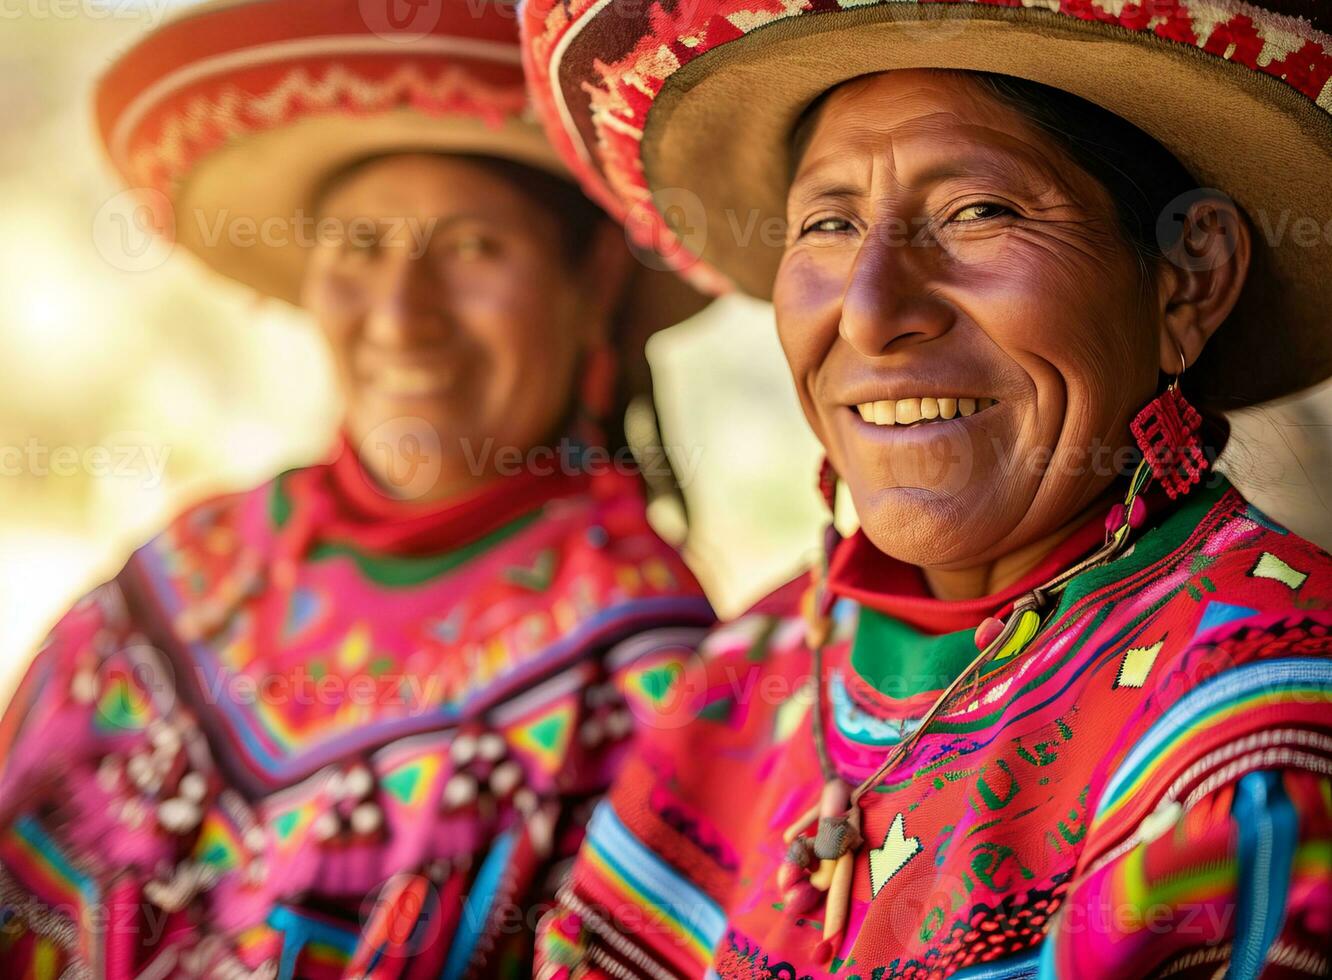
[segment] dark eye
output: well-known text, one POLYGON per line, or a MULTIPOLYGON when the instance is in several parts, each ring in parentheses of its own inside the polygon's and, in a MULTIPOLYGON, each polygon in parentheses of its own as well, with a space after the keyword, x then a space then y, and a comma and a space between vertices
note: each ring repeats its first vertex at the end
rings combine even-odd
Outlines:
POLYGON ((818 233, 838 234, 851 230, 853 226, 850 221, 842 218, 832 217, 826 217, 811 221, 801 229, 800 236, 803 237, 809 234, 818 233))
POLYGON ((339 250, 342 256, 359 260, 368 260, 376 258, 380 251, 380 241, 379 236, 364 229, 346 231, 339 242, 339 250))
POLYGON ((452 255, 464 261, 476 261, 487 257, 495 251, 495 243, 480 233, 469 233, 460 235, 452 239, 449 244, 449 250, 452 255))
POLYGON ((951 220, 965 223, 989 219, 1013 213, 1011 209, 993 202, 979 202, 962 208, 954 214, 951 220))

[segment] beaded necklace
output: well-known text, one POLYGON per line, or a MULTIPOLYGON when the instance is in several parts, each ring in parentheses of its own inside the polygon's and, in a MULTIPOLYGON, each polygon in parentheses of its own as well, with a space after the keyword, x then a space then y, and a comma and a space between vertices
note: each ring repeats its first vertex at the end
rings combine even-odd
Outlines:
POLYGON ((787 911, 803 915, 817 905, 821 893, 824 897, 823 938, 814 955, 820 961, 830 961, 837 949, 848 918, 854 859, 864 840, 860 831, 860 800, 904 760, 925 731, 966 685, 978 683, 986 665, 1016 656, 1029 645, 1049 619, 1057 598, 1074 578, 1123 554, 1133 532, 1145 524, 1147 507, 1141 496, 1153 476, 1147 460, 1141 461, 1132 476, 1123 503, 1114 504, 1107 516, 1105 541, 1095 552, 1018 598, 1006 620, 987 618, 976 631, 978 655, 959 673, 934 702, 914 729, 896 744, 873 773, 853 789, 840 778, 828 752, 824 723, 824 650, 832 631, 832 597, 827 587, 829 558, 840 536, 830 526, 823 562, 816 570, 815 581, 805 597, 806 641, 811 650, 815 692, 812 715, 813 735, 824 783, 819 799, 784 831, 787 854, 777 877, 787 911), (817 819, 813 837, 806 832, 817 819))

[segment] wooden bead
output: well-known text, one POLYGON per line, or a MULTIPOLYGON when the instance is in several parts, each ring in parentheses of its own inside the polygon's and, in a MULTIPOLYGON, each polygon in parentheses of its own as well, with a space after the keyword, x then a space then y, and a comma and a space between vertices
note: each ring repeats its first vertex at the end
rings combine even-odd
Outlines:
POLYGON ((826 892, 831 885, 834 871, 838 860, 825 859, 819 862, 819 866, 810 877, 810 884, 820 891, 826 892))
POLYGON ((847 852, 837 859, 833 872, 826 905, 823 936, 825 940, 832 940, 840 935, 847 921, 854 857, 853 853, 847 852))

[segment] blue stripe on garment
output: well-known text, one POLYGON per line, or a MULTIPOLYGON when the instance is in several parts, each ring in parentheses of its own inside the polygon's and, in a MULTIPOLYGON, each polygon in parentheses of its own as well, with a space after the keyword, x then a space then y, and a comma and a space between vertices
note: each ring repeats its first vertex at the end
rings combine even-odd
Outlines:
POLYGON ((14 831, 45 859, 56 872, 76 887, 82 898, 92 907, 100 901, 100 891, 97 881, 74 866, 54 838, 49 835, 38 820, 29 814, 23 814, 14 821, 14 831))
POLYGON ((1163 714, 1131 749, 1106 785, 1101 797, 1102 808, 1115 799, 1120 790, 1135 779, 1139 770, 1154 760, 1163 748, 1200 718, 1219 706, 1255 693, 1263 692, 1275 695, 1282 689, 1310 686, 1332 688, 1332 661, 1312 658, 1288 658, 1263 661, 1237 667, 1220 674, 1186 694, 1163 714))
POLYGON ((330 923, 311 917, 292 907, 279 905, 272 909, 266 920, 267 925, 283 934, 282 951, 276 980, 292 980, 297 976, 296 971, 300 954, 309 943, 313 941, 332 947, 350 957, 357 946, 357 933, 342 929, 330 923))
POLYGON ((642 843, 620 820, 608 801, 597 806, 589 825, 585 845, 594 848, 603 860, 649 900, 652 906, 676 921, 706 949, 714 949, 725 931, 726 917, 718 904, 642 843))
POLYGON ((1255 980, 1262 972, 1271 946, 1283 923, 1291 879, 1298 822, 1294 808, 1285 791, 1279 771, 1255 771, 1244 775, 1236 785, 1232 814, 1238 833, 1237 855, 1239 868, 1237 920, 1230 965, 1225 980, 1255 980))
POLYGON ((519 824, 498 837, 487 854, 464 901, 461 913, 440 980, 458 980, 465 972, 491 913, 494 899, 518 836, 524 829, 519 824))
POLYGON ((959 971, 952 976, 952 980, 1035 980, 1039 969, 1040 951, 1035 950, 1009 958, 959 971))

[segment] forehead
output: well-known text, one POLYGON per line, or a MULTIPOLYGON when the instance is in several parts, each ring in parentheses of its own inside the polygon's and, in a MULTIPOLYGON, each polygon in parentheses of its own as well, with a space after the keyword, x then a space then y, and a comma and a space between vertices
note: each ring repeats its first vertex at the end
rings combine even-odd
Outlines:
POLYGON ((321 210, 330 211, 351 208, 413 213, 422 210, 446 211, 455 206, 484 202, 492 207, 522 205, 521 191, 482 162, 463 157, 423 153, 399 153, 376 158, 356 164, 328 181, 319 199, 321 210))
POLYGON ((1059 144, 1020 111, 1006 103, 962 71, 900 70, 853 79, 828 92, 804 128, 797 178, 868 157, 885 158, 891 164, 902 156, 978 154, 1016 158, 1054 176, 1072 162, 1059 144))

